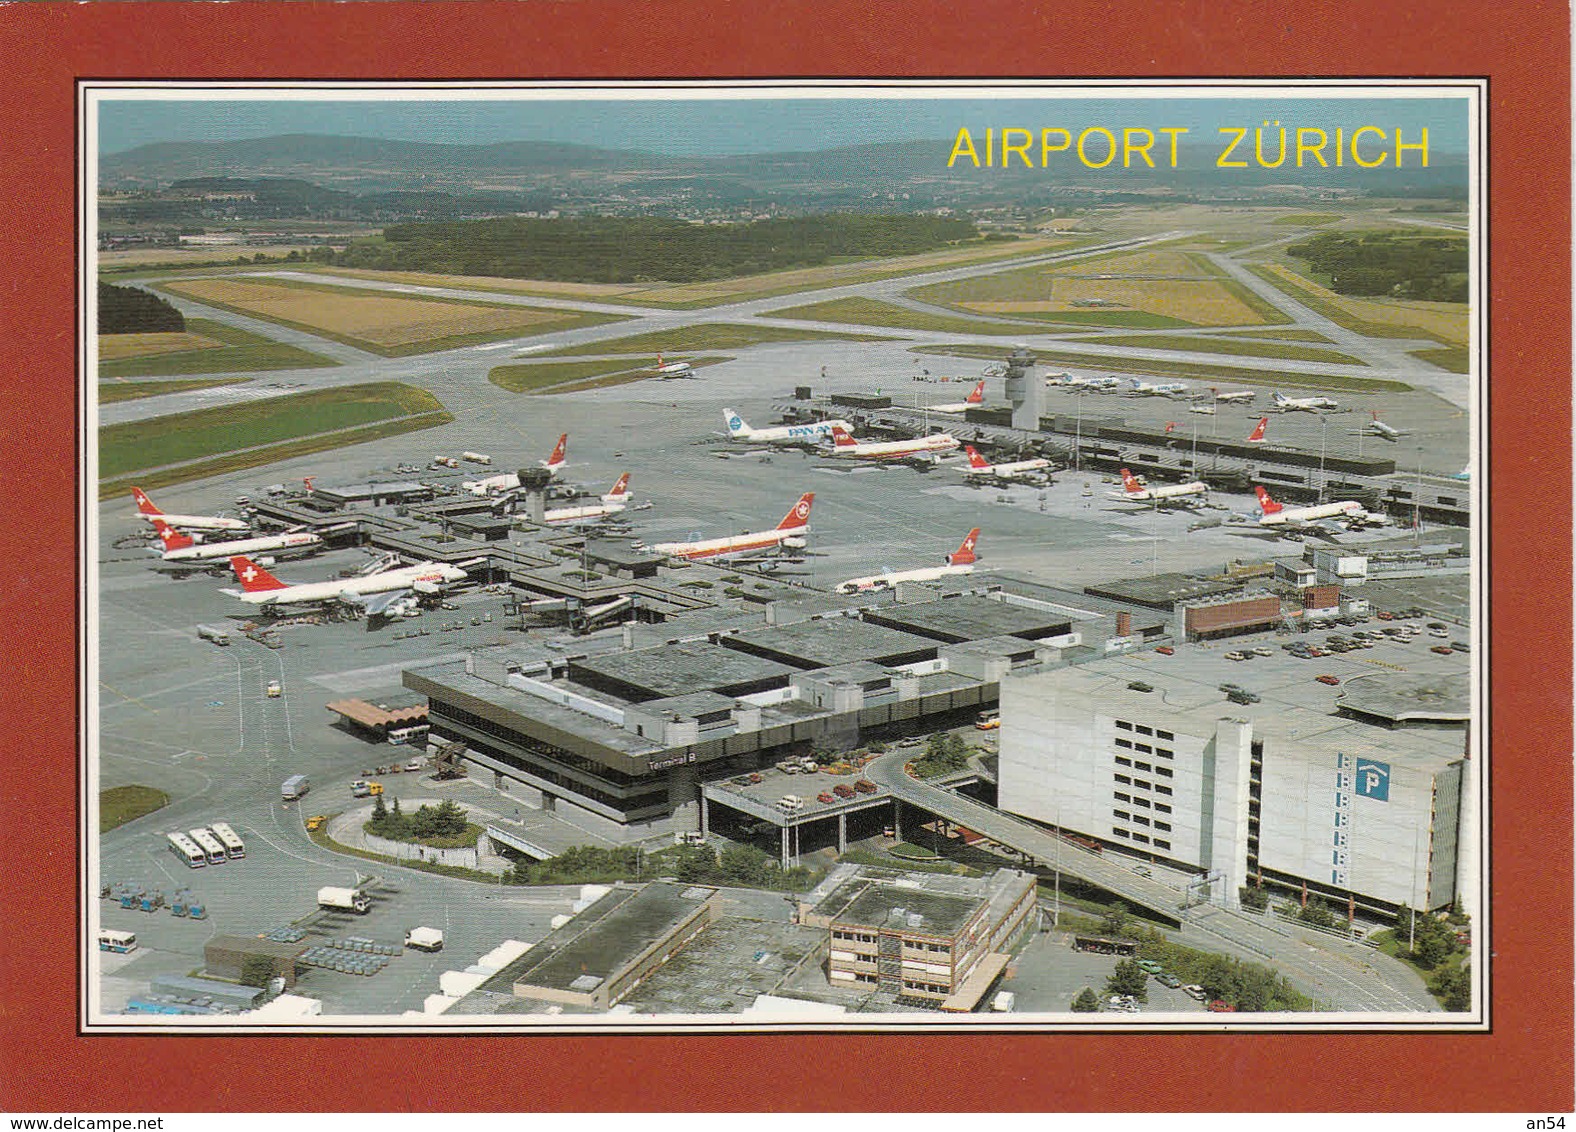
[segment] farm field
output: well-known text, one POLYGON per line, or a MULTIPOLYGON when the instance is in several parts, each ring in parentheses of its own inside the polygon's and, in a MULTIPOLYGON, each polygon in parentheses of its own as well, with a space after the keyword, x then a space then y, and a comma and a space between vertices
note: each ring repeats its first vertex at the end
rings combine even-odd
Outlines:
POLYGON ((562 299, 580 299, 596 301, 618 300, 626 295, 648 289, 646 284, 611 284, 567 282, 548 280, 524 280, 500 277, 440 274, 427 272, 383 270, 343 267, 315 267, 310 270, 329 281, 336 277, 398 284, 528 295, 562 299))
POLYGON ((193 375, 213 373, 254 372, 336 366, 337 362, 293 345, 275 341, 217 321, 193 318, 187 320, 187 332, 99 336, 100 362, 97 375, 102 378, 193 375), (145 340, 137 342, 115 342, 116 338, 145 340))
POLYGON ((1430 302, 1413 300, 1382 300, 1362 299, 1339 295, 1276 263, 1249 265, 1249 270, 1294 298, 1346 328, 1370 337, 1391 338, 1431 338, 1447 346, 1467 347, 1469 338, 1469 312, 1466 304, 1430 302))
POLYGON ((443 412, 443 406, 428 391, 397 382, 379 382, 288 395, 261 401, 198 410, 105 427, 99 431, 99 472, 101 480, 111 480, 131 473, 279 443, 391 420, 443 412))
POLYGON ((502 306, 456 299, 414 297, 276 279, 199 278, 165 282, 158 289, 233 312, 296 328, 384 356, 398 357, 553 330, 562 330, 617 321, 618 316, 514 306, 502 306))
POLYGON ((643 354, 652 355, 658 351, 671 354, 712 349, 739 349, 764 343, 823 340, 864 341, 883 341, 886 336, 856 334, 727 323, 700 323, 670 331, 654 332, 601 341, 583 346, 571 346, 530 355, 534 358, 643 354))

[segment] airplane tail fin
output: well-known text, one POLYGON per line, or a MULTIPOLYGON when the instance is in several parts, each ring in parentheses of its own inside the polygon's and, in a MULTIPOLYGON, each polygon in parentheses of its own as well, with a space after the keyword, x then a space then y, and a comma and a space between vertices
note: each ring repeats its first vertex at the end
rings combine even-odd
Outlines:
POLYGON ((1274 405, 1279 406, 1284 404, 1287 400, 1281 392, 1277 391, 1272 394, 1271 400, 1274 405))
POLYGON ((628 494, 628 487, 630 476, 629 472, 623 472, 613 486, 609 495, 615 497, 623 496, 628 494))
POLYGON ((752 431, 750 427, 736 411, 730 408, 724 408, 725 425, 730 436, 737 435, 748 436, 752 431))
POLYGON ((1262 513, 1266 515, 1274 514, 1283 510, 1283 505, 1273 500, 1262 486, 1255 486, 1255 493, 1258 499, 1262 513))
POLYGON ((803 494, 778 525, 777 530, 785 530, 798 529, 807 526, 810 513, 814 498, 814 492, 803 494))
POLYGON ((146 515, 163 515, 162 511, 154 505, 147 495, 139 487, 132 487, 131 492, 140 513, 146 515))
POLYGON ((987 460, 971 445, 965 445, 965 451, 971 468, 987 468, 991 466, 987 460))
POLYGON ((856 445, 856 439, 844 429, 840 427, 833 427, 832 433, 836 447, 848 447, 856 445))
POLYGON ((245 592, 260 592, 284 589, 286 585, 263 568, 257 565, 245 556, 235 556, 230 559, 232 569, 245 592))
POLYGON ((314 481, 316 477, 314 476, 307 476, 303 478, 303 483, 308 494, 312 494, 315 490, 314 481))
POLYGON ((947 561, 949 565, 963 565, 972 564, 976 561, 975 548, 980 533, 979 528, 974 528, 966 536, 956 552, 948 556, 947 561))
POLYGON ((1137 494, 1143 492, 1143 487, 1132 475, 1129 469, 1121 468, 1121 473, 1124 489, 1128 494, 1137 494))
POLYGON ((560 436, 545 465, 549 469, 555 469, 565 463, 566 455, 567 433, 560 436))
POLYGON ((1261 417, 1250 435, 1247 439, 1247 442, 1251 443, 1264 442, 1268 419, 1267 417, 1261 417))
POLYGON ((195 541, 183 533, 171 527, 160 519, 154 519, 154 525, 166 552, 188 548, 195 545, 195 541))
POLYGON ((966 402, 970 404, 983 404, 985 382, 983 379, 978 382, 973 391, 967 396, 966 402))

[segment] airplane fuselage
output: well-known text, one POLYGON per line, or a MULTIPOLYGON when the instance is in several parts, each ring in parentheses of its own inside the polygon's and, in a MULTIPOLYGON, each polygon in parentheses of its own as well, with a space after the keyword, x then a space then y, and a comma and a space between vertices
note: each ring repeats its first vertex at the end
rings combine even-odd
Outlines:
POLYGON ((884 442, 858 442, 840 445, 834 448, 831 454, 839 458, 883 460, 888 459, 897 459, 924 454, 931 454, 953 450, 959 447, 959 442, 949 434, 941 433, 909 440, 884 442))
POLYGON ((312 546, 321 542, 321 538, 315 534, 302 532, 209 544, 200 544, 162 552, 163 561, 202 560, 224 558, 273 550, 282 550, 312 546))
POLYGON ((274 590, 230 592, 245 603, 262 606, 324 603, 337 600, 346 595, 369 595, 407 588, 419 590, 434 589, 446 583, 464 579, 468 574, 457 567, 428 562, 371 575, 333 581, 290 585, 274 590))
POLYGON ((944 566, 911 570, 853 579, 840 583, 836 588, 836 592, 846 594, 865 592, 873 590, 893 588, 898 584, 906 582, 925 582, 938 580, 948 576, 972 574, 973 565, 944 566))

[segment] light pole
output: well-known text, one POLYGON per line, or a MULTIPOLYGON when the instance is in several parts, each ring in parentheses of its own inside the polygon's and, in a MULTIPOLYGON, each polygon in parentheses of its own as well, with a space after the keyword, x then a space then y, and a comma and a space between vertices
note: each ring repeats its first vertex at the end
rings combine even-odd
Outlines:
POLYGON ((1321 425, 1321 448, 1320 457, 1318 502, 1322 504, 1325 500, 1325 494, 1326 476, 1325 471, 1326 449, 1327 417, 1321 413, 1320 417, 1321 425))
POLYGON ((1076 424, 1075 433, 1074 466, 1075 474, 1080 471, 1081 447, 1081 421, 1083 398, 1084 394, 1078 393, 1076 397, 1076 424))

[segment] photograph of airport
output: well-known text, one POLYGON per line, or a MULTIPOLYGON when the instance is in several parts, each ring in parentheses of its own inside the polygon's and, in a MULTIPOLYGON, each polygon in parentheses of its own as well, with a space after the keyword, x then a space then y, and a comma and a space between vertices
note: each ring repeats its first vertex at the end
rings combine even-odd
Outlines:
POLYGON ((1486 659, 1483 654, 1482 88, 1473 83, 1131 85, 1115 83, 347 87, 83 84, 83 1024, 89 1031, 363 1030, 1483 1028, 1486 1024, 1486 659))

